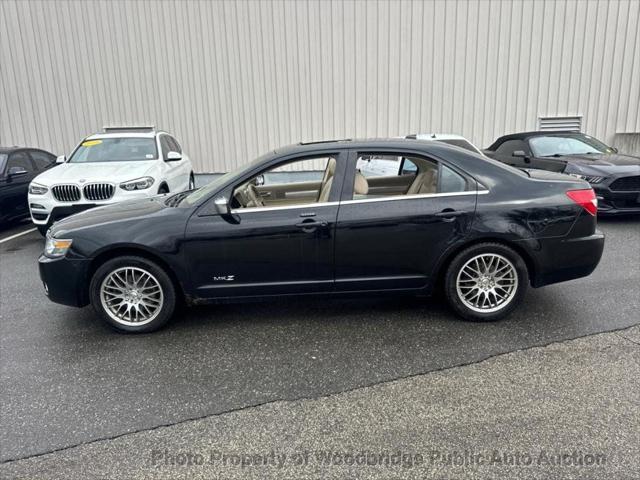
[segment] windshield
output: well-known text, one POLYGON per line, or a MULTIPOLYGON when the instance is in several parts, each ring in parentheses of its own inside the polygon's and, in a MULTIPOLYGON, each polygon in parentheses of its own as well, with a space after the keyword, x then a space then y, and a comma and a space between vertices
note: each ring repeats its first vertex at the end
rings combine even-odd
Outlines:
POLYGON ((181 200, 181 203, 192 205, 209 196, 234 178, 238 178, 242 176, 257 165, 263 162, 268 157, 272 156, 273 152, 259 157, 250 163, 242 166, 235 170, 227 173, 215 179, 210 183, 191 193, 181 200))
POLYGON ((158 158, 156 142, 155 138, 143 137, 127 137, 123 138, 104 138, 84 141, 75 151, 69 160, 70 163, 116 162, 123 161, 138 161, 153 160, 158 158))
POLYGON ((591 154, 614 153, 614 150, 601 142, 591 137, 581 134, 570 134, 566 135, 554 135, 534 137, 529 140, 530 146, 535 156, 539 157, 569 155, 591 154))

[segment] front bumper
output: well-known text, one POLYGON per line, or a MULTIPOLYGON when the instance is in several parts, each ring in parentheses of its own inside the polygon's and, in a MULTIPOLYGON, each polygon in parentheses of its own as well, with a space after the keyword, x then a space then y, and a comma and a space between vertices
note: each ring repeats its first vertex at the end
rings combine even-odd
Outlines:
POLYGON ((629 191, 613 190, 610 188, 612 184, 624 176, 617 176, 608 178, 599 184, 591 184, 598 199, 598 214, 606 215, 629 214, 640 214, 640 190, 634 191, 629 191))
POLYGON ((523 241, 534 260, 534 274, 531 279, 532 287, 538 287, 588 276, 593 272, 599 263, 604 249, 605 235, 597 230, 592 236, 573 238, 550 238, 538 240, 531 240, 523 241))
POLYGON ((83 199, 76 202, 61 202, 55 199, 50 191, 43 195, 28 194, 29 207, 31 218, 34 224, 39 225, 51 225, 56 221, 82 211, 96 207, 108 205, 125 201, 148 198, 156 194, 149 189, 129 192, 118 190, 111 199, 104 201, 91 201, 83 199))
POLYGON ((42 281, 45 292, 51 301, 65 305, 77 307, 83 307, 89 304, 88 279, 89 260, 82 258, 75 258, 65 257, 53 259, 41 254, 38 260, 40 277, 42 281))

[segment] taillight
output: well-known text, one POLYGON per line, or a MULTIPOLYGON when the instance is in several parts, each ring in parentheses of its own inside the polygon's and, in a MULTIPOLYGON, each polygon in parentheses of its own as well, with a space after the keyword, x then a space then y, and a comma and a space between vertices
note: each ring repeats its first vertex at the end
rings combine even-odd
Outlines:
POLYGON ((570 190, 565 193, 569 198, 582 207, 592 216, 596 216, 597 212, 597 200, 593 189, 582 189, 578 190, 570 190))

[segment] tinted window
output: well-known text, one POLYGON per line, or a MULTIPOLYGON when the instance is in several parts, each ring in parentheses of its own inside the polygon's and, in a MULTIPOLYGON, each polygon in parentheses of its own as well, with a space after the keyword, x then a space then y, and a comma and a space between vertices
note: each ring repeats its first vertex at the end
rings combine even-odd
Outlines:
POLYGON ((22 168, 28 172, 33 172, 34 170, 30 159, 26 152, 17 152, 10 155, 8 161, 7 172, 14 167, 22 168))
POLYGON ((512 156, 515 151, 523 151, 528 154, 528 149, 526 143, 521 140, 507 140, 500 145, 496 150, 496 153, 505 156, 512 156))
POLYGON ((84 163, 101 162, 124 161, 135 161, 152 160, 157 158, 157 151, 155 139, 146 137, 126 137, 122 138, 108 138, 89 140, 84 141, 76 150, 69 159, 69 163, 84 163))
POLYGON ((440 179, 439 184, 438 193, 443 193, 462 192, 466 190, 467 184, 466 180, 460 175, 452 170, 448 166, 441 165, 440 179))
POLYGON ((51 166, 55 161, 55 157, 44 152, 35 150, 31 150, 30 154, 33 161, 37 170, 43 170, 51 166))
POLYGON ((175 138, 171 136, 168 136, 168 142, 171 149, 171 151, 175 151, 179 153, 183 153, 181 147, 175 138))
POLYGON ((160 143, 163 157, 166 161, 168 152, 172 150, 170 145, 169 142, 169 136, 167 135, 161 135, 160 138, 160 143))

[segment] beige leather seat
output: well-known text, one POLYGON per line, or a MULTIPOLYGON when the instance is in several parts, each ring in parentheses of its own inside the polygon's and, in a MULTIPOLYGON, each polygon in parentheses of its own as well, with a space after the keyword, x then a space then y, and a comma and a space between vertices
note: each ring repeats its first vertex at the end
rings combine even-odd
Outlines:
POLYGON ((407 191, 407 195, 424 194, 437 193, 436 170, 430 169, 422 172, 418 174, 407 191))
POLYGON ((322 182, 322 184, 318 198, 318 202, 327 202, 328 200, 336 167, 336 161, 334 158, 330 158, 327 165, 322 182))
MULTIPOLYGON (((354 195, 366 195, 369 189, 367 180, 360 172, 356 172, 354 183, 354 195)), ((319 200, 319 202, 327 202, 329 198, 330 193, 333 180, 333 176, 323 185, 319 200)))

